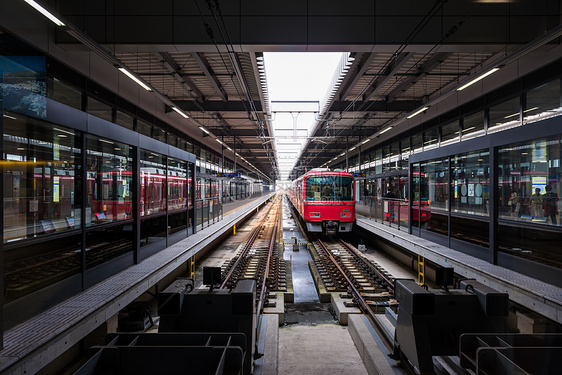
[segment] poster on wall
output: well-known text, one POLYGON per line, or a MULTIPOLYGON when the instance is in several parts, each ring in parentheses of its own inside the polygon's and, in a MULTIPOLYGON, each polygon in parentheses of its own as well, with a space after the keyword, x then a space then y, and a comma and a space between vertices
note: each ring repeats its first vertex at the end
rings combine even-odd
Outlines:
POLYGON ((20 113, 36 117, 45 118, 47 109, 46 90, 46 56, 0 56, 0 73, 2 77, 0 81, 3 101, 3 109, 20 113))

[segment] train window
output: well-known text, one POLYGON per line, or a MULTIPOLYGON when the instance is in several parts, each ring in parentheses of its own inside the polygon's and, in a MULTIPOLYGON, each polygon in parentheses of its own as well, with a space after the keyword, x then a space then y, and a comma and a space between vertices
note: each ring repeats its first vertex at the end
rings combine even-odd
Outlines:
POLYGON ((3 200, 4 210, 4 243, 77 228, 80 228, 80 200, 76 193, 79 189, 80 179, 81 137, 79 133, 73 130, 34 119, 15 113, 4 111, 4 122, 3 158, 4 194, 3 200))
POLYGON ((86 226, 108 222, 130 219, 132 218, 132 166, 131 147, 125 144, 91 136, 87 136, 87 191, 86 226))
POLYGON ((351 177, 343 176, 324 175, 322 176, 312 176, 307 178, 305 182, 305 195, 307 201, 354 201, 354 193, 353 180, 351 177))
POLYGON ((151 215, 166 210, 166 199, 164 186, 166 185, 166 161, 163 155, 141 149, 140 172, 140 177, 141 193, 140 206, 141 216, 151 215))

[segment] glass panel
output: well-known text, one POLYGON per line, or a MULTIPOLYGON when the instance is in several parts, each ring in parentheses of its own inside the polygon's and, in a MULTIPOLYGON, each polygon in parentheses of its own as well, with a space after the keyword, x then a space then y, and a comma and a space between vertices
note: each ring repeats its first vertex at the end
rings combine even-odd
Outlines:
POLYGON ((80 190, 81 160, 80 137, 75 131, 60 126, 56 126, 11 112, 4 112, 3 158, 4 196, 4 243, 68 230, 80 227, 80 206, 81 200, 78 194, 80 190))
POLYGON ((489 108, 489 118, 488 133, 503 130, 520 125, 519 114, 520 116, 520 98, 517 97, 489 108))
POLYGON ((82 93, 78 90, 63 82, 56 78, 50 78, 48 82, 50 86, 48 92, 48 96, 49 98, 79 110, 82 110, 82 93))
MULTIPOLYGON (((31 116, 45 118, 47 110, 46 56, 0 56, 0 82, 2 82, 2 93, 0 96, 2 99, 2 106, 4 110, 8 110, 31 116)), ((2 53, 13 46, 7 42, 2 42, 2 53)), ((24 51, 29 51, 26 47, 24 51)))
POLYGON ((117 124, 125 128, 132 130, 134 129, 134 118, 131 116, 123 112, 117 110, 116 115, 116 124, 117 124))
POLYGON ((424 150, 427 150, 438 147, 439 128, 438 126, 434 126, 429 129, 428 129, 423 132, 424 142, 424 150))
POLYGON ((93 98, 88 96, 87 99, 87 112, 90 114, 108 121, 113 123, 113 110, 111 106, 101 102, 93 98))
POLYGON ((87 192, 86 225, 98 224, 120 220, 132 219, 132 167, 131 146, 92 136, 87 137, 87 192))
POLYGON ((140 245, 141 247, 152 244, 164 241, 166 240, 166 218, 165 214, 155 218, 149 218, 142 220, 141 225, 141 238, 140 245))
POLYGON ((452 122, 445 124, 441 126, 441 146, 448 144, 456 142, 460 140, 460 133, 459 122, 460 121, 456 120, 452 122))
POLYGON ((152 135, 152 131, 153 125, 141 119, 137 119, 137 132, 146 136, 151 137, 152 135))
POLYGON ((411 136, 411 142, 412 152, 415 153, 421 152, 423 148, 422 135, 421 131, 420 133, 416 134, 411 136))
POLYGON ((4 258, 4 304, 8 303, 81 272, 82 264, 81 260, 82 236, 78 234, 53 240, 42 241, 38 244, 25 246, 14 250, 4 250, 3 254, 4 258))
POLYGON ((427 229, 444 235, 448 235, 448 206, 449 178, 448 163, 447 159, 438 159, 422 163, 421 168, 421 176, 427 180, 427 184, 425 183, 420 187, 422 207, 421 210, 421 215, 426 214, 427 220, 427 229), (423 202, 427 202, 427 208, 424 208, 423 202))
POLYGON ((353 178, 345 176, 336 176, 324 175, 322 176, 312 176, 307 178, 305 182, 305 192, 307 201, 354 201, 353 186, 353 178))
POLYGON ((177 147, 178 145, 178 138, 175 134, 169 133, 167 135, 167 143, 172 146, 177 147))
POLYGON ((560 223, 560 177, 562 173, 560 162, 562 155, 559 137, 510 145, 499 150, 499 186, 500 190, 499 207, 499 250, 512 255, 547 264, 554 267, 562 268, 562 251, 560 245, 562 235, 559 229, 560 223))
POLYGON ((451 160, 452 167, 451 182, 452 203, 451 211, 487 216, 489 207, 489 153, 486 151, 477 151, 466 154, 456 155, 451 160))
POLYGON ((555 80, 530 90, 526 94, 526 107, 523 113, 523 119, 524 123, 529 123, 541 120, 547 118, 562 114, 560 78, 555 80))
POLYGON ((141 150, 140 170, 141 192, 140 208, 141 216, 150 215, 156 213, 161 212, 166 210, 166 165, 165 156, 147 151, 141 150))
POLYGON ((489 246, 489 170, 489 155, 487 151, 483 150, 455 156, 451 160, 451 237, 483 246, 489 246))
POLYGON ((180 231, 186 229, 187 225, 187 212, 182 212, 169 215, 168 222, 169 226, 168 227, 168 234, 170 235, 180 231))
POLYGON ((499 149, 499 185, 501 193, 500 202, 500 217, 513 219, 521 221, 529 221, 542 225, 559 225, 559 204, 558 199, 560 192, 559 176, 562 171, 560 167, 560 143, 558 139, 550 139, 512 145, 499 149))
POLYGON ((465 140, 484 135, 485 134, 484 125, 485 121, 484 117, 484 113, 485 112, 481 111, 463 118, 462 129, 462 140, 465 140))
POLYGON ((177 159, 169 158, 168 161, 168 210, 173 210, 187 207, 187 197, 188 193, 187 182, 187 170, 186 172, 187 163, 177 159))
POLYGON ((157 126, 154 126, 153 131, 153 138, 157 140, 165 143, 166 141, 166 131, 163 129, 157 126))
POLYGON ((90 228, 86 234, 86 268, 88 269, 109 261, 124 254, 133 250, 133 226, 130 222, 129 224, 119 225, 102 228, 90 228))

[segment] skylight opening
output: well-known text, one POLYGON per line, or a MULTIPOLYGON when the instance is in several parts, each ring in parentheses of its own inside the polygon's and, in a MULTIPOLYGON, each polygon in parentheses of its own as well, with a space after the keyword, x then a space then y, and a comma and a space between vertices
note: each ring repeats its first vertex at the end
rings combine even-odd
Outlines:
POLYGON ((272 126, 278 158, 279 171, 281 180, 287 180, 301 154, 303 148, 306 144, 321 110, 322 102, 332 88, 333 77, 344 53, 280 53, 272 52, 264 54, 265 69, 271 109, 274 113, 272 126))

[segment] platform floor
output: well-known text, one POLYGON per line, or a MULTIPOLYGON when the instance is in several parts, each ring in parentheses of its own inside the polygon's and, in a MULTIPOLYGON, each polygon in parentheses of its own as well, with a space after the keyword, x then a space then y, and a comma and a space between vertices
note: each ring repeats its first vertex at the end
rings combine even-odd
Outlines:
POLYGON ((562 325, 562 288, 544 282, 494 264, 422 238, 409 234, 403 228, 399 229, 381 223, 362 215, 369 208, 357 203, 356 208, 357 217, 356 225, 367 231, 409 251, 414 254, 420 255, 432 263, 445 267, 453 267, 456 273, 467 278, 473 278, 497 290, 508 293, 511 300, 532 310, 562 325))

